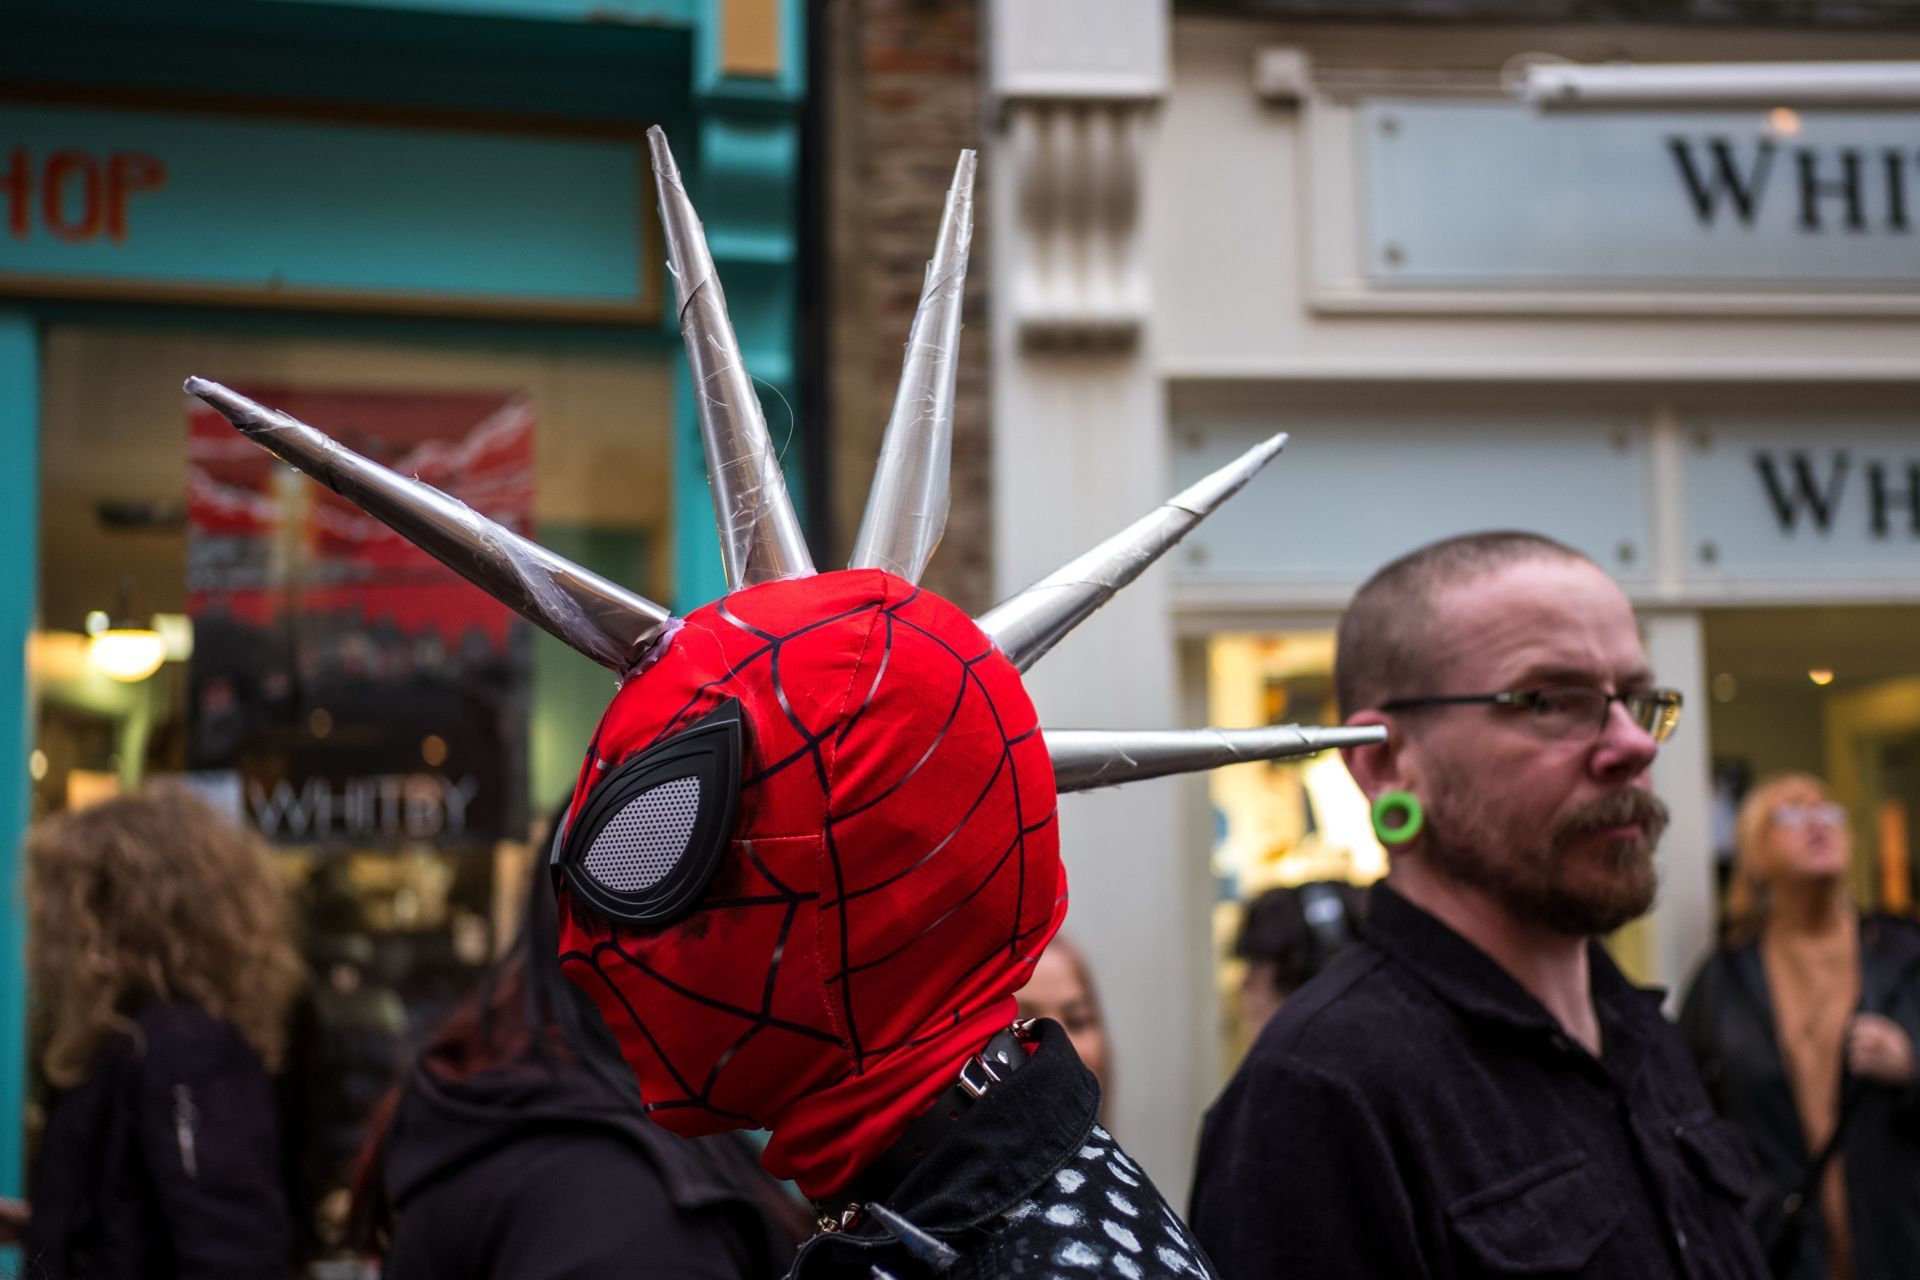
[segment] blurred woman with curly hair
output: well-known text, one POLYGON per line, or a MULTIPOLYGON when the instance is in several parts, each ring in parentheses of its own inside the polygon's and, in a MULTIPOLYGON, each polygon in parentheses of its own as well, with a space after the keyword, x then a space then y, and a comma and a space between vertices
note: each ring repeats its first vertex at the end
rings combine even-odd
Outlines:
POLYGON ((285 1015, 302 979, 286 892, 262 845, 189 793, 157 790, 46 819, 27 836, 29 957, 37 1059, 50 1091, 26 1243, 33 1274, 49 1278, 283 1277, 289 1272, 290 1228, 282 1184, 273 1072, 283 1055, 285 1015))

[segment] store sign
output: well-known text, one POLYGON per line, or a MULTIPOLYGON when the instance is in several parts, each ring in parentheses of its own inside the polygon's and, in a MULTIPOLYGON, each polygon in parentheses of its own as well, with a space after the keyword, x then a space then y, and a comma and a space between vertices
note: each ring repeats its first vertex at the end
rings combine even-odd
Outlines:
POLYGON ((221 303, 351 307, 473 314, 559 314, 639 321, 658 316, 656 273, 646 246, 653 213, 641 140, 327 122, 229 114, 142 111, 0 103, 0 295, 160 298, 221 303))
POLYGON ((1375 99, 1362 107, 1368 275, 1373 285, 1723 288, 1742 285, 1907 291, 1920 287, 1920 114, 1750 111, 1541 113, 1506 103, 1375 99))
POLYGON ((1689 576, 1717 578, 1912 582, 1920 578, 1920 422, 1899 418, 1807 422, 1713 415, 1688 419, 1694 442, 1684 461, 1689 576))
MULTIPOLYGON (((1171 556, 1182 582, 1202 587, 1271 581, 1338 592, 1351 589, 1384 563, 1427 541, 1487 527, 1544 531, 1586 552, 1624 582, 1646 579, 1652 566, 1646 478, 1649 461, 1644 432, 1627 413, 1570 411, 1542 414, 1507 411, 1429 411, 1290 417, 1288 450, 1240 495, 1201 523, 1171 556)), ((1226 464, 1274 430, 1272 417, 1222 414, 1189 417, 1175 434, 1174 481, 1185 485, 1226 464)))
POLYGON ((480 780, 471 774, 455 778, 430 773, 396 774, 307 779, 298 787, 283 778, 269 785, 255 778, 247 783, 247 813, 253 823, 270 841, 298 844, 345 842, 365 847, 399 842, 428 843, 462 840, 470 835, 468 813, 480 790, 480 780))
MULTIPOLYGON (((1678 460, 1653 456, 1645 414, 1563 411, 1535 413, 1431 411, 1344 413, 1288 421, 1292 438, 1283 457, 1187 537, 1170 558, 1183 585, 1210 591, 1279 582, 1309 598, 1337 597, 1410 548, 1459 533, 1496 528, 1536 530, 1578 547, 1631 589, 1655 586, 1653 473, 1669 466, 1679 504, 1664 517, 1677 522, 1679 561, 1669 567, 1679 586, 1704 592, 1912 593, 1920 588, 1920 418, 1887 414, 1801 416, 1688 411, 1678 460)), ((1187 484, 1230 460, 1273 430, 1268 417, 1194 414, 1184 419, 1175 434, 1174 479, 1187 484)))

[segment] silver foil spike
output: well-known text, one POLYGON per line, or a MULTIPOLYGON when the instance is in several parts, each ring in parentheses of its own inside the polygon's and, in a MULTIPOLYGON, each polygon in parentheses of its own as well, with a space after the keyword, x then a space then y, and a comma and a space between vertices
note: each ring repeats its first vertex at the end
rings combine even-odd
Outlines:
POLYGON ((183 389, 214 407, 254 443, 341 495, 532 622, 589 657, 625 676, 660 636, 671 616, 666 609, 542 548, 428 484, 398 474, 337 443, 322 432, 207 379, 189 377, 183 389))
POLYGON ((976 152, 967 149, 960 154, 908 340, 902 375, 884 434, 872 487, 848 568, 880 568, 916 584, 943 535, 949 509, 949 482, 954 408, 964 286, 970 248, 976 152))
POLYGON ((1304 756, 1330 749, 1383 743, 1388 735, 1385 726, 1345 727, 1309 727, 1288 725, 1246 729, 1206 729, 1151 731, 1047 730, 1043 734, 1054 769, 1056 790, 1064 794, 1176 774, 1205 771, 1232 764, 1304 756))
POLYGON ((984 613, 976 622, 1018 669, 1025 672, 1064 636, 1134 579, 1240 488, 1285 447, 1287 436, 1281 432, 1252 448, 1231 463, 1201 479, 1119 533, 984 613))
POLYGON ((700 219, 687 195, 663 129, 654 126, 648 132, 662 225, 675 291, 680 326, 689 362, 726 575, 730 589, 814 573, 814 568, 768 432, 760 402, 742 358, 700 219))

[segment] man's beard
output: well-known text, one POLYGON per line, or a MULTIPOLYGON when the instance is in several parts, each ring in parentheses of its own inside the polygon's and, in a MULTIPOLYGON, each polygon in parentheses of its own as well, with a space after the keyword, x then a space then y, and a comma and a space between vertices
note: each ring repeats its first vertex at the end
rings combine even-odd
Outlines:
POLYGON ((1500 820, 1485 807, 1442 798, 1469 794, 1468 789, 1441 788, 1437 803, 1428 802, 1429 820, 1420 849, 1436 872, 1486 892, 1516 919, 1568 936, 1589 937, 1609 933, 1648 911, 1658 889, 1652 849, 1670 821, 1667 806, 1649 791, 1630 787, 1600 798, 1562 817, 1542 839, 1502 830, 1500 820), (1632 823, 1642 827, 1640 836, 1596 843, 1595 832, 1632 823))

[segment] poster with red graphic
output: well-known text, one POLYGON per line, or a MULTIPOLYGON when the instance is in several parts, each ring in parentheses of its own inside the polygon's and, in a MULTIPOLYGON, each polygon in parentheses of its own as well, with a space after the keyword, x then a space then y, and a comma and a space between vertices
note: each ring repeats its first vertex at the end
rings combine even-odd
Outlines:
MULTIPOLYGON (((470 845, 524 834, 527 696, 532 652, 528 626, 503 606, 358 508, 260 449, 212 409, 189 401, 189 607, 196 628, 191 674, 189 768, 238 775, 245 813, 266 838, 281 844, 366 848, 470 845)), ((315 426, 360 454, 440 489, 515 532, 531 536, 536 413, 530 398, 516 393, 366 391, 242 384, 236 390, 315 426)))

